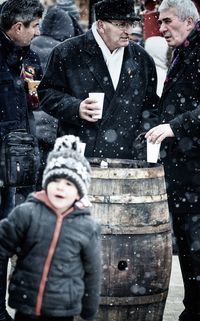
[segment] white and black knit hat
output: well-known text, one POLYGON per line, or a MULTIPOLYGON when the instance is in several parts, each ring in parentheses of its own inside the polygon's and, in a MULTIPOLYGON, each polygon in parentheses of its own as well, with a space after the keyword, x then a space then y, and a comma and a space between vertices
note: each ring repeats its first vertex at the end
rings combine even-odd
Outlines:
POLYGON ((45 169, 43 175, 42 187, 46 190, 48 183, 58 177, 61 178, 65 178, 74 183, 78 190, 79 194, 81 198, 87 194, 90 183, 91 177, 91 170, 90 165, 86 158, 83 156, 82 149, 82 144, 79 138, 72 135, 66 135, 56 139, 53 151, 49 153, 47 160, 47 164, 45 169))

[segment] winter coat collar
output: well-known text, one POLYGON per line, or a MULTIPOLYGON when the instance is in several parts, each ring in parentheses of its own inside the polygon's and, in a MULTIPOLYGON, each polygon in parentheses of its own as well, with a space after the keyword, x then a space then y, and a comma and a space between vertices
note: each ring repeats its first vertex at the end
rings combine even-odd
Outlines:
POLYGON ((27 54, 31 46, 21 47, 17 45, 1 30, 0 31, 0 44, 3 56, 7 64, 10 68, 16 70, 20 74, 22 61, 27 54))
POLYGON ((88 199, 85 198, 80 200, 75 203, 73 207, 72 207, 62 214, 58 213, 49 200, 47 194, 45 190, 44 190, 37 192, 33 193, 33 196, 37 199, 44 203, 47 207, 51 208, 56 214, 58 216, 65 216, 69 214, 75 210, 81 210, 87 208, 91 206, 91 204, 88 199))
POLYGON ((188 51, 190 50, 190 46, 191 48, 195 43, 199 42, 200 34, 200 21, 198 21, 195 26, 193 30, 190 33, 187 38, 184 42, 182 46, 181 47, 186 50, 188 51))

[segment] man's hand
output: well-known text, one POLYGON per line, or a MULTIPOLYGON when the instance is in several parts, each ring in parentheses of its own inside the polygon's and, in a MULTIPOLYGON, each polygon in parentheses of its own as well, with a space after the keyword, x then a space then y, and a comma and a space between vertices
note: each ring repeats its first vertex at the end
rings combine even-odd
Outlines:
POLYGON ((163 124, 156 126, 151 129, 146 133, 145 137, 149 142, 156 143, 161 143, 165 138, 170 137, 174 137, 174 134, 169 124, 163 124))
POLYGON ((81 118, 90 122, 96 122, 99 120, 94 117, 97 115, 99 115, 99 111, 101 110, 101 107, 97 101, 92 98, 86 98, 85 100, 81 102, 79 109, 79 113, 80 117, 81 118))
POLYGON ((28 109, 29 111, 33 111, 39 109, 39 100, 36 92, 34 95, 34 93, 32 94, 28 93, 26 97, 27 97, 27 103, 28 109))
POLYGON ((14 319, 10 316, 6 310, 1 313, 0 314, 0 321, 14 321, 14 319))

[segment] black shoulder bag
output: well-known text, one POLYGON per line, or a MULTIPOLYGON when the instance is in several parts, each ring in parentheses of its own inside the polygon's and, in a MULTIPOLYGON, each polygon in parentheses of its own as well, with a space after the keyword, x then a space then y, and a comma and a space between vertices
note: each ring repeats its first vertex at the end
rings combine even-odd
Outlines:
POLYGON ((36 177, 39 164, 39 152, 37 140, 30 132, 30 128, 28 110, 26 110, 28 122, 27 126, 27 130, 24 129, 14 130, 10 132, 5 136, 1 137, 0 146, 0 182, 3 181, 3 186, 18 187, 28 186, 35 185, 36 181, 36 177))
POLYGON ((15 130, 2 137, 1 145, 0 164, 0 177, 3 182, 3 186, 19 187, 26 186, 34 185, 36 182, 36 175, 38 166, 39 158, 39 154, 37 142, 36 138, 31 134, 23 130, 15 130))

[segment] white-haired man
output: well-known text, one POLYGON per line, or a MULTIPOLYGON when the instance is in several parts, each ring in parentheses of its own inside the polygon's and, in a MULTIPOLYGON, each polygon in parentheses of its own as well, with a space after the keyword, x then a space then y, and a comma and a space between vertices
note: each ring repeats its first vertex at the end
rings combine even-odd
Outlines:
POLYGON ((200 321, 200 203, 200 134, 200 92, 199 88, 200 80, 200 24, 198 12, 193 2, 189 0, 163 0, 159 8, 159 18, 160 30, 170 46, 174 48, 174 52, 172 62, 169 68, 160 103, 160 124, 147 132, 146 138, 154 143, 158 143, 162 142, 161 149, 161 157, 163 161, 165 169, 170 212, 172 213, 174 233, 176 237, 180 262, 184 284, 185 293, 183 302, 185 307, 179 318, 180 321, 200 321))

